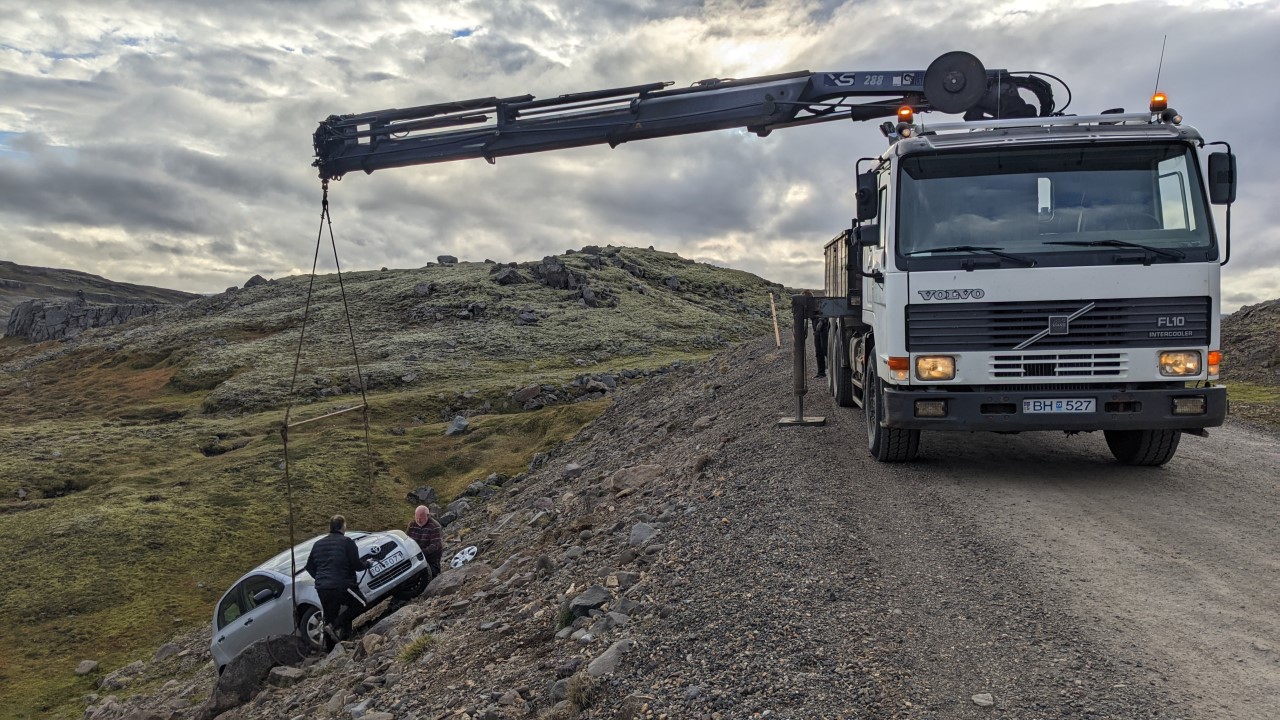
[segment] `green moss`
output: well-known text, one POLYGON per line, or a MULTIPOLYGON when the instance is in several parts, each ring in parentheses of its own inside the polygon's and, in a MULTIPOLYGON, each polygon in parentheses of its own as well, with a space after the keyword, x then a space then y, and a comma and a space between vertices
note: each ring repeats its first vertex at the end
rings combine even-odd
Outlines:
POLYGON ((418 660, 427 650, 436 645, 438 641, 436 636, 430 633, 423 633, 408 643, 401 651, 398 656, 399 661, 404 664, 409 664, 418 660))

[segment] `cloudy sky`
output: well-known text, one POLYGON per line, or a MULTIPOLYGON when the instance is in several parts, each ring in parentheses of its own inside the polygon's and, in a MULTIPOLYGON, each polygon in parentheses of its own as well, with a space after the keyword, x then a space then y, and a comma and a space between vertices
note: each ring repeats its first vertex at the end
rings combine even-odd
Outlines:
MULTIPOLYGON (((666 80, 682 85, 707 77, 741 77, 796 70, 920 69, 949 49, 967 49, 991 68, 1050 71, 1071 83, 1074 113, 1119 106, 1142 110, 1152 88, 1163 35, 1169 35, 1161 85, 1177 109, 1210 140, 1229 139, 1239 157, 1241 187, 1233 219, 1234 251, 1224 276, 1224 309, 1280 296, 1280 156, 1274 128, 1280 114, 1280 1, 1117 3, 1010 0, 704 0, 437 0, 433 2, 100 0, 0 1, 0 260, 89 271, 119 280, 214 293, 258 273, 272 278, 308 270, 318 222, 320 191, 312 161, 311 134, 325 116, 493 95, 553 95, 666 80)), ((872 124, 832 123, 777 132, 765 139, 734 131, 500 159, 495 166, 472 161, 350 175, 332 189, 332 213, 345 268, 418 267, 444 253, 468 260, 527 260, 592 243, 651 245, 701 260, 741 268, 793 286, 821 286, 821 247, 850 220, 854 160, 883 150, 884 141, 872 124)))

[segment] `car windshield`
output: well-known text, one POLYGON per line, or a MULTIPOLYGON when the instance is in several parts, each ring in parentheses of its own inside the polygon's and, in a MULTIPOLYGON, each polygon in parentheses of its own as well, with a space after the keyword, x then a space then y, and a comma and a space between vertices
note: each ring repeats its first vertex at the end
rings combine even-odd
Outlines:
POLYGON ((912 261, 951 256, 950 262, 972 261, 972 253, 956 253, 950 248, 975 246, 1056 261, 1048 264, 1074 264, 1082 255, 1114 262, 1117 255, 1167 262, 1207 259, 1214 242, 1207 217, 1195 158, 1189 147, 1179 143, 1132 145, 1100 145, 989 150, 961 153, 908 155, 902 159, 897 254, 912 261))
MULTIPOLYGON (((272 570, 288 576, 290 568, 290 550, 285 550, 263 563, 259 568, 272 570)), ((311 550, 315 543, 326 535, 318 535, 295 546, 294 549, 296 565, 299 571, 303 569, 309 557, 311 550)), ((354 540, 358 540, 368 534, 364 532, 351 531, 345 534, 354 540)))

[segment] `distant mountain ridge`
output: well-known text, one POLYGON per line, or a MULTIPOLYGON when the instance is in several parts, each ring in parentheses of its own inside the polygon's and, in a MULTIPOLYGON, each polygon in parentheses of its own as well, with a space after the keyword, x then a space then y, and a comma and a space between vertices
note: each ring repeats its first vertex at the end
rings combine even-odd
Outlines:
POLYGON ((74 270, 21 265, 13 262, 0 260, 0 327, 4 326, 14 308, 20 303, 29 300, 41 300, 55 303, 76 300, 82 292, 83 300, 89 303, 120 305, 142 305, 183 303, 201 296, 197 294, 162 288, 113 281, 97 275, 74 270))

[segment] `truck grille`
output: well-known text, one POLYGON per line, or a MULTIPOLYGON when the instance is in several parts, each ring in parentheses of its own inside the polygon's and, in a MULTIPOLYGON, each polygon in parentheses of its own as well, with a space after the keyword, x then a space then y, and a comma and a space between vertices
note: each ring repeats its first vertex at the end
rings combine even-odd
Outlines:
POLYGON ((977 303, 915 304, 907 306, 907 350, 914 353, 1028 349, 1039 351, 1057 348, 1110 347, 1204 346, 1208 344, 1210 322, 1209 297, 1178 297, 1174 298, 1154 298, 977 303))
POLYGON ((1072 352, 1047 355, 1023 355, 1013 354, 992 356, 990 363, 991 377, 998 378, 1073 377, 1117 377, 1125 375, 1128 368, 1128 353, 1090 353, 1072 352))

